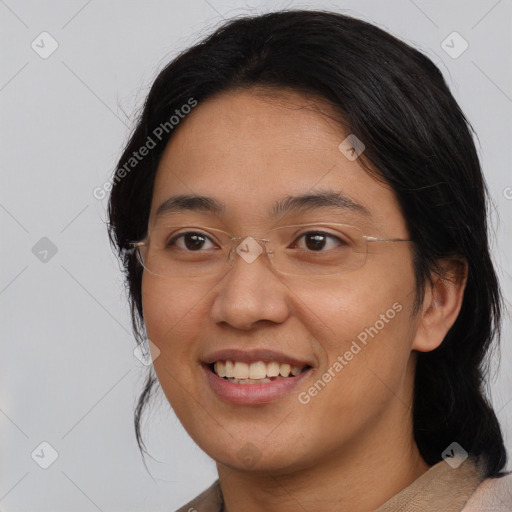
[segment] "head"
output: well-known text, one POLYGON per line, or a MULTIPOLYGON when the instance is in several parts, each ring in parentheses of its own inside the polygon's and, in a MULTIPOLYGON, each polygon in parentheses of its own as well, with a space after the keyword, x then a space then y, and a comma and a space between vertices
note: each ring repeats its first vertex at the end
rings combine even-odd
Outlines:
POLYGON ((487 475, 496 475, 505 465, 505 452, 498 422, 483 393, 485 355, 499 332, 501 296, 488 249, 486 189, 469 126, 438 69, 424 55, 372 25, 338 14, 313 11, 288 11, 230 21, 205 40, 178 56, 155 79, 136 128, 119 161, 109 203, 109 234, 125 268, 135 336, 140 343, 146 334, 161 352, 150 371, 136 411, 137 437, 141 445, 139 421, 157 381, 189 434, 214 459, 229 466, 243 465, 239 452, 250 443, 258 449, 260 469, 276 471, 306 466, 329 454, 348 454, 354 446, 370 446, 397 424, 410 425, 411 439, 428 465, 437 463, 446 447, 455 441, 483 461, 487 475), (144 270, 129 243, 146 239, 162 218, 157 209, 171 197, 175 206, 165 222, 214 228, 241 237, 265 238, 274 227, 313 223, 349 224, 371 238, 409 240, 405 242, 368 242, 364 265, 336 276, 291 276, 278 272, 265 253, 250 264, 236 256, 224 271, 203 279, 162 278, 144 270), (311 368, 286 398, 249 406, 224 402, 209 389, 206 365, 217 350, 275 350, 311 368), (363 142, 359 157, 344 152, 346 138, 363 142), (139 158, 132 155, 143 147, 150 148, 139 158))

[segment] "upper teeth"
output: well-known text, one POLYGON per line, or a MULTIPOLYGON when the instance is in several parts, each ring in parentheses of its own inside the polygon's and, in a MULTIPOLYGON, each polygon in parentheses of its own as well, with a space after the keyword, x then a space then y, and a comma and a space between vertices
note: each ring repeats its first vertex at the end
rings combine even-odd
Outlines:
POLYGON ((290 373, 294 376, 300 373, 304 367, 291 367, 290 364, 273 361, 267 363, 260 361, 249 364, 242 362, 228 360, 224 361, 219 361, 215 362, 214 367, 215 372, 218 376, 223 377, 241 379, 263 379, 267 377, 278 377, 276 376, 288 377, 290 373))

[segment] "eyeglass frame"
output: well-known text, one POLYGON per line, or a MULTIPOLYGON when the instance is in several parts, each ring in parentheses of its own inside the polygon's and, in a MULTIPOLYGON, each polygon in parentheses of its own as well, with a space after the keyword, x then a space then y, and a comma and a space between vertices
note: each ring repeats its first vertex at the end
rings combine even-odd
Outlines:
MULTIPOLYGON (((228 232, 218 228, 203 226, 183 225, 185 226, 174 226, 183 229, 197 229, 206 231, 209 230, 227 235, 232 245, 227 255, 226 262, 228 265, 233 260, 232 256, 242 241, 250 238, 258 242, 267 255, 273 269, 280 274, 301 277, 305 276, 302 274, 290 274, 279 270, 274 266, 271 255, 275 252, 267 250, 266 243, 271 240, 267 238, 256 238, 251 235, 239 236, 234 236, 228 232), (234 247, 234 241, 241 242, 234 247)), ((298 224, 274 227, 266 232, 268 233, 282 229, 297 227, 301 227, 340 226, 352 228, 360 232, 362 237, 366 242, 365 249, 366 247, 365 255, 368 256, 367 242, 413 242, 413 239, 393 238, 384 238, 365 235, 361 228, 349 224, 339 223, 320 222, 314 223, 298 224)), ((143 269, 156 276, 168 279, 175 279, 178 277, 157 274, 146 267, 139 249, 140 247, 145 246, 149 247, 149 233, 144 238, 138 241, 133 241, 128 243, 131 251, 135 250, 138 255, 137 260, 143 269)), ((331 274, 318 274, 313 277, 327 277, 337 275, 341 275, 348 272, 343 272, 331 274)), ((182 279, 202 278, 211 276, 202 276, 186 277, 182 279)), ((350 270, 356 270, 363 267, 366 262, 366 258, 361 266, 350 270)))

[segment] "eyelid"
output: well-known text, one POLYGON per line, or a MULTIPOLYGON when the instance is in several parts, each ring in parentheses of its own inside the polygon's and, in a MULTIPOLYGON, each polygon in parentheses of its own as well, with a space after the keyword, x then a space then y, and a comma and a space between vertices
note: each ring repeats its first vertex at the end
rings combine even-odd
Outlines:
MULTIPOLYGON (((271 231, 277 231, 285 228, 289 228, 296 227, 296 231, 294 232, 292 236, 301 236, 305 235, 309 233, 321 233, 333 237, 342 239, 347 238, 351 239, 349 233, 345 233, 337 228, 340 226, 347 226, 349 225, 339 224, 338 226, 336 224, 317 223, 315 224, 311 224, 297 225, 287 226, 275 228, 271 231)), ((360 229, 354 226, 349 227, 362 231, 360 229)))
MULTIPOLYGON (((227 242, 223 238, 234 241, 242 240, 246 236, 253 236, 257 239, 265 240, 264 239, 253 235, 240 235, 236 236, 222 229, 208 226, 186 225, 184 226, 162 226, 154 229, 168 229, 173 228, 173 232, 168 234, 166 244, 180 237, 190 233, 197 233, 217 244, 222 244, 227 242)), ((291 228, 296 228, 291 232, 291 236, 294 240, 298 237, 313 232, 318 232, 330 237, 352 241, 350 234, 339 231, 336 223, 320 222, 316 223, 294 224, 275 227, 260 235, 265 237, 274 233, 278 233, 288 229, 288 234, 291 228)), ((362 232, 358 227, 350 225, 346 226, 352 228, 362 232)), ((345 224, 337 224, 341 226, 345 226, 345 224)))

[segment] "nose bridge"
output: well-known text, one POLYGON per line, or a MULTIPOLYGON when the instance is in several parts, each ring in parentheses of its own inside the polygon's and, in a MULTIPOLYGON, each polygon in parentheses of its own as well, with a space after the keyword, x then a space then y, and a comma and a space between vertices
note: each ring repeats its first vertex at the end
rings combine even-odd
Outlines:
POLYGON ((219 289, 212 308, 212 315, 217 322, 225 322, 237 328, 248 328, 260 320, 265 320, 277 323, 283 322, 289 315, 289 302, 287 296, 287 287, 281 282, 281 278, 275 273, 264 248, 265 244, 264 239, 255 239, 251 235, 236 241, 231 257, 231 268, 219 283, 219 289))

